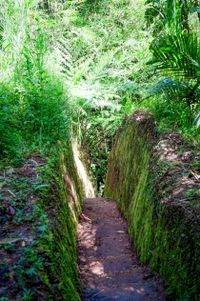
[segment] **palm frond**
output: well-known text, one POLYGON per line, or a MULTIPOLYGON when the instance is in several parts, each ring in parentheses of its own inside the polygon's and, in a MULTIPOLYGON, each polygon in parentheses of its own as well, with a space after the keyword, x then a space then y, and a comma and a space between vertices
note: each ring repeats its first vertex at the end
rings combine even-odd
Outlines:
POLYGON ((188 79, 200 79, 200 42, 198 37, 196 33, 179 32, 172 34, 166 34, 162 36, 162 38, 154 42, 151 46, 151 50, 153 54, 153 59, 150 63, 156 64, 157 69, 161 71, 162 70, 168 71, 180 77, 188 79))
POLYGON ((165 94, 173 96, 184 97, 186 97, 188 93, 188 90, 189 88, 187 84, 178 82, 174 80, 171 78, 166 78, 164 79, 163 79, 156 84, 151 87, 148 92, 150 96, 154 96, 158 94, 165 94))

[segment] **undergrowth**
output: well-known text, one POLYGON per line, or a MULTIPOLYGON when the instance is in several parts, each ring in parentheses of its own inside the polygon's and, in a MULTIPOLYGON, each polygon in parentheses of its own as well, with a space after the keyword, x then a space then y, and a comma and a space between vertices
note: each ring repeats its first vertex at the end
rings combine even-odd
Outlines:
POLYGON ((0 205, 0 218, 1 228, 0 235, 1 239, 0 252, 2 260, 0 268, 1 301, 16 300, 30 301, 35 300, 68 300, 79 301, 79 279, 77 273, 76 234, 76 230, 78 215, 81 209, 82 199, 82 188, 75 169, 72 151, 69 146, 65 146, 65 148, 56 153, 47 161, 38 154, 26 160, 22 166, 18 167, 5 169, 1 176, 4 174, 3 178, 0 205), (70 182, 64 181, 66 175, 70 182), (76 188, 76 192, 72 188, 72 186, 76 188), (8 288, 12 285, 12 289, 8 288))
POLYGON ((67 95, 64 89, 62 79, 50 71, 52 65, 57 66, 49 57, 52 50, 50 28, 54 28, 50 19, 39 11, 37 5, 37 1, 9 1, 1 5, 1 34, 2 38, 1 53, 1 68, 0 109, 0 117, 1 115, 0 128, 1 135, 0 144, 0 153, 1 159, 8 158, 16 160, 17 157, 21 158, 25 155, 29 154, 34 151, 38 151, 44 154, 48 154, 50 150, 58 143, 62 143, 69 139, 70 117, 70 112, 67 95))
POLYGON ((184 29, 180 16, 182 8, 173 0, 176 10, 172 9, 170 1, 166 3, 140 0, 134 1, 115 0, 103 1, 49 1, 9 1, 1 5, 1 73, 2 73, 0 94, 1 100, 1 120, 0 124, 1 134, 1 158, 10 158, 17 162, 25 155, 36 150, 46 155, 56 145, 64 142, 70 135, 70 129, 73 128, 73 135, 78 136, 80 142, 87 150, 99 190, 103 191, 104 181, 108 155, 114 134, 124 118, 139 107, 153 112, 162 131, 176 130, 181 132, 188 140, 199 141, 199 105, 198 72, 194 71, 198 63, 198 53, 199 45, 195 35, 199 26, 197 12, 189 5, 187 14, 189 28, 188 37, 191 47, 198 51, 190 51, 185 42, 184 29), (172 48, 176 46, 176 40, 181 46, 181 58, 177 57, 172 48), (169 57, 168 63, 163 58, 168 56, 168 52, 173 53, 174 61, 169 57), (188 56, 192 57, 195 67, 187 60, 188 56))
POLYGON ((96 182, 100 193, 103 193, 107 164, 108 155, 111 147, 113 137, 117 128, 119 127, 124 117, 132 111, 134 107, 134 103, 140 100, 143 94, 148 81, 148 74, 146 64, 149 58, 149 53, 148 46, 151 39, 150 32, 143 27, 145 10, 144 1, 112 1, 83 1, 79 3, 74 2, 67 4, 64 13, 64 20, 68 19, 67 26, 70 30, 69 32, 67 27, 59 47, 60 59, 64 64, 61 72, 66 79, 70 96, 74 109, 77 114, 73 120, 73 129, 83 147, 86 148, 96 182))
MULTIPOLYGON (((113 136, 125 117, 138 108, 144 108, 155 115, 159 129, 163 132, 174 130, 182 133, 187 140, 199 143, 199 91, 196 87, 196 78, 193 71, 196 67, 192 67, 187 58, 189 54, 198 63, 195 50, 190 53, 182 33, 182 27, 179 15, 181 8, 177 4, 177 10, 164 14, 165 18, 161 27, 157 24, 157 20, 151 9, 151 1, 147 2, 145 7, 145 1, 112 1, 87 1, 66 3, 63 8, 63 36, 59 43, 58 52, 62 67, 60 71, 66 82, 75 113, 73 120, 73 128, 80 141, 87 149, 98 188, 102 194, 104 186, 105 172, 107 165, 107 160, 113 136), (174 43, 174 48, 176 40, 181 45, 182 61, 168 44, 161 45, 155 49, 154 45, 161 43, 165 38, 174 43), (167 62, 158 61, 169 54, 163 52, 167 49, 172 52, 175 58, 171 63, 172 67, 168 70, 167 62), (180 25, 175 30, 172 19, 180 25), (167 34, 171 29, 171 37, 167 34), (156 29, 159 35, 155 35, 156 29), (151 22, 147 21, 151 18, 151 22), (159 49, 160 51, 156 58, 159 49)), ((191 28, 191 32, 198 32, 198 21, 189 17, 188 24, 191 28)), ((157 14, 159 18, 163 11, 169 9, 168 4, 157 4, 157 14)), ((192 42, 191 47, 198 50, 198 44, 189 32, 188 39, 192 42)))
POLYGON ((162 133, 172 132, 173 131, 181 133, 185 140, 195 145, 199 145, 200 139, 200 128, 197 124, 197 116, 196 112, 198 112, 198 104, 196 107, 195 113, 191 111, 187 104, 178 101, 174 99, 167 98, 163 96, 158 98, 154 96, 151 100, 149 99, 144 101, 140 104, 136 106, 136 109, 143 109, 152 113, 156 120, 158 130, 162 133))

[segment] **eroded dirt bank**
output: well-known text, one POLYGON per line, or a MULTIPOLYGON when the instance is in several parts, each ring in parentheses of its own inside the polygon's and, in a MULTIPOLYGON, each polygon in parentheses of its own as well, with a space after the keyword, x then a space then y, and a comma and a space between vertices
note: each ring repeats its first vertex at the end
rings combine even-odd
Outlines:
POLYGON ((160 280, 149 272, 148 268, 139 264, 136 254, 131 245, 127 230, 127 224, 121 215, 117 207, 116 203, 100 198, 88 199, 84 202, 84 211, 80 218, 78 229, 79 272, 82 283, 83 301, 110 301, 114 300, 127 301, 145 301, 166 300, 166 296, 160 280))

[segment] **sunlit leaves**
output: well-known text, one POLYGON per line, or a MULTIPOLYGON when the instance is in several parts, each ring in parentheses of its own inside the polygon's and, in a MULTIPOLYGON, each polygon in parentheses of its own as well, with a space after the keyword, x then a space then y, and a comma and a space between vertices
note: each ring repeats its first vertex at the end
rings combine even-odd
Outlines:
POLYGON ((158 68, 159 69, 171 71, 171 72, 180 77, 190 79, 199 79, 200 75, 200 42, 196 34, 197 33, 178 32, 169 34, 165 34, 159 39, 154 41, 151 48, 153 54, 153 58, 152 63, 156 63, 158 68))

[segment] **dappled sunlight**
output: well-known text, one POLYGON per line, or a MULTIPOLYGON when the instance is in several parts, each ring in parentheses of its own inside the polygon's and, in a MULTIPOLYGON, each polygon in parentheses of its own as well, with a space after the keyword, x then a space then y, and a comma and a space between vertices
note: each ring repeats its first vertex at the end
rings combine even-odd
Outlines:
POLYGON ((95 241, 97 229, 96 227, 92 226, 92 224, 88 224, 87 227, 87 231, 85 231, 85 226, 80 223, 79 223, 78 227, 79 237, 81 238, 83 246, 88 249, 92 247, 95 247, 95 241))
POLYGON ((81 154, 78 147, 77 141, 74 140, 72 144, 74 158, 78 174, 82 182, 85 195, 85 197, 90 198, 95 197, 95 190, 93 184, 86 168, 82 160, 81 159, 81 154))
POLYGON ((177 300, 200 300, 199 282, 200 276, 200 203, 199 199, 200 161, 199 148, 200 128, 200 16, 199 1, 168 0, 0 0, 0 69, 1 73, 0 104, 0 256, 0 300, 44 301, 48 300, 79 301, 166 301, 166 290, 177 300), (159 274, 169 287, 165 287, 160 279, 159 274))
POLYGON ((79 271, 82 283, 84 287, 83 293, 84 299, 88 301, 97 300, 139 300, 150 301, 149 297, 150 293, 156 300, 166 300, 162 292, 156 295, 160 288, 153 277, 149 280, 144 280, 145 268, 139 265, 136 255, 132 249, 127 230, 127 226, 125 222, 122 218, 117 208, 115 203, 100 199, 89 199, 85 200, 85 204, 84 217, 80 216, 80 221, 78 227, 78 253, 79 271))
POLYGON ((171 145, 170 145, 168 140, 163 140, 159 142, 159 143, 155 148, 155 149, 160 157, 160 160, 163 161, 174 162, 179 161, 178 154, 174 151, 174 147, 171 145))
POLYGON ((75 207, 79 208, 78 207, 80 206, 78 198, 76 191, 75 185, 72 180, 69 176, 66 170, 65 165, 64 168, 64 179, 66 186, 69 190, 69 196, 68 203, 73 220, 76 220, 75 207))
MULTIPOLYGON (((199 184, 199 180, 200 176, 198 170, 192 166, 191 161, 194 160, 194 151, 189 150, 188 151, 184 145, 184 142, 180 135, 176 133, 171 134, 166 134, 161 138, 159 142, 154 148, 155 154, 159 157, 159 161, 166 164, 164 169, 162 172, 162 179, 166 179, 163 183, 162 194, 163 194, 162 198, 161 203, 165 204, 168 203, 172 203, 182 205, 186 204, 185 211, 189 211, 192 209, 188 205, 195 205, 197 197, 199 184)), ((198 155, 196 155, 196 159, 198 160, 198 155)))
POLYGON ((95 275, 102 276, 100 277, 105 277, 106 275, 106 273, 104 271, 104 266, 103 262, 102 262, 99 260, 95 260, 91 262, 88 267, 89 272, 95 275))

